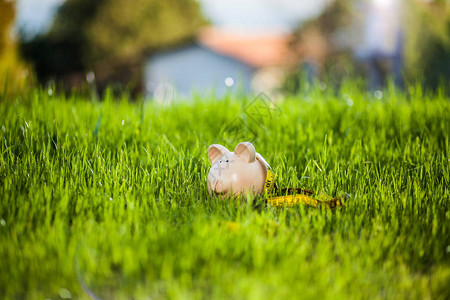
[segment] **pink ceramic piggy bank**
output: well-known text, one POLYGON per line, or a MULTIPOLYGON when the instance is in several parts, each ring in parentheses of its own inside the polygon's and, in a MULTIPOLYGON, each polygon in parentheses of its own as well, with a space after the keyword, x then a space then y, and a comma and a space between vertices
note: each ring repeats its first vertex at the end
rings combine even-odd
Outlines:
POLYGON ((270 167, 261 155, 255 152, 254 146, 249 142, 242 142, 236 146, 233 153, 223 146, 218 144, 211 145, 208 150, 208 157, 212 164, 207 181, 208 190, 211 195, 215 194, 221 197, 226 197, 230 195, 249 194, 255 196, 262 193, 265 187, 267 174, 270 167))

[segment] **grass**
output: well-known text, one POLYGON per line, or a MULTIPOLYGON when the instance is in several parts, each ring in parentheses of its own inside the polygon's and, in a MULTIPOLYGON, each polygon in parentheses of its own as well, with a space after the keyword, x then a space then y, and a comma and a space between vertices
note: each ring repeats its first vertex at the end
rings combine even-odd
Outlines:
POLYGON ((450 293, 450 182, 449 161, 450 101, 444 92, 425 93, 418 84, 402 92, 390 87, 377 97, 345 83, 338 93, 315 88, 277 102, 279 113, 258 123, 245 114, 245 106, 253 101, 251 97, 228 97, 219 100, 197 99, 168 106, 147 102, 130 102, 125 96, 114 99, 108 92, 102 101, 96 102, 81 96, 66 96, 38 88, 26 92, 16 99, 5 99, 0 103, 1 151, 0 166, 0 299, 80 298, 115 299, 181 298, 248 299, 366 299, 389 298, 449 299, 450 293), (235 119, 242 139, 249 138, 274 169, 280 187, 303 187, 330 195, 351 194, 351 199, 344 209, 333 211, 302 206, 287 208, 263 207, 255 210, 251 200, 223 201, 209 197, 206 188, 206 177, 210 167, 206 151, 211 143, 220 143, 232 150, 239 141, 218 133, 235 119))

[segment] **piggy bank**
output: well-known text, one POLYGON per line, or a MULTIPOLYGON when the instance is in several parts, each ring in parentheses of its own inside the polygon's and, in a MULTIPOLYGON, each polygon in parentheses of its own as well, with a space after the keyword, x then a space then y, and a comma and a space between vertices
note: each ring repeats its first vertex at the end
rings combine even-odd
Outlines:
POLYGON ((207 185, 210 195, 216 195, 222 198, 229 196, 237 196, 241 194, 249 194, 253 196, 263 193, 268 184, 266 179, 271 172, 270 167, 263 157, 256 152, 254 146, 249 142, 243 142, 238 144, 233 153, 223 146, 218 144, 211 145, 208 150, 208 156, 212 165, 207 178, 207 185))

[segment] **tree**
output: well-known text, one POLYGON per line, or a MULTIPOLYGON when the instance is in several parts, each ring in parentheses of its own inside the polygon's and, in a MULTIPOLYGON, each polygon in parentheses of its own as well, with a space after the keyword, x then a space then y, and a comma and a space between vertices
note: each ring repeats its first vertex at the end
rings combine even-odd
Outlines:
POLYGON ((111 58, 125 60, 134 57, 138 57, 147 52, 176 45, 192 38, 199 27, 203 24, 198 3, 191 0, 169 0, 159 1, 137 0, 133 1, 131 6, 129 1, 119 0, 109 0, 107 5, 99 11, 89 28, 88 36, 90 52, 89 56, 92 61, 107 60, 111 58))
POLYGON ((12 1, 4 0, 0 0, 0 96, 21 90, 25 84, 27 80, 28 71, 18 55, 17 43, 15 38, 13 29, 15 17, 15 3, 12 1))
MULTIPOLYGON (((358 44, 365 39, 363 31, 365 27, 364 18, 357 12, 371 2, 354 0, 333 0, 325 10, 317 17, 303 24, 293 33, 292 47, 303 61, 310 60, 314 62, 318 75, 326 76, 336 82, 350 75, 359 75, 364 73, 363 63, 357 52, 358 44)), ((409 81, 422 81, 427 87, 436 88, 442 80, 448 80, 450 73, 450 7, 445 0, 424 1, 420 0, 410 0, 404 1, 398 0, 399 13, 398 20, 401 33, 398 40, 402 67, 400 76, 409 81)))
POLYGON ((164 48, 171 47, 187 42, 194 38, 197 30, 204 22, 199 5, 195 0, 136 0, 132 1, 122 0, 67 0, 59 9, 49 32, 43 36, 38 37, 25 45, 24 52, 35 61, 38 74, 42 79, 46 80, 51 77, 63 78, 72 73, 81 73, 94 70, 100 86, 104 86, 112 80, 125 83, 131 80, 139 81, 141 74, 141 67, 146 55, 164 48))
POLYGON ((2 57, 7 50, 11 43, 10 32, 11 28, 10 27, 14 20, 15 12, 14 6, 12 2, 4 0, 0 0, 0 57, 2 57))
POLYGON ((435 88, 440 84, 442 80, 445 80, 448 88, 448 81, 450 77, 450 6, 445 0, 425 1, 416 1, 411 1, 405 16, 406 40, 405 47, 406 73, 407 79, 423 81, 429 87, 435 88))

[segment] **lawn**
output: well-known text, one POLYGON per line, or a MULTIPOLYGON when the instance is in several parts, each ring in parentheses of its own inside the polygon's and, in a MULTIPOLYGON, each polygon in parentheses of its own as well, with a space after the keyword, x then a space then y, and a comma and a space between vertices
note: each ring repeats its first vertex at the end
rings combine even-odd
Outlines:
POLYGON ((322 86, 271 103, 269 98, 233 95, 220 99, 201 98, 169 105, 130 100, 127 96, 113 97, 109 92, 98 102, 83 96, 65 96, 53 90, 35 88, 25 92, 18 98, 0 99, 0 299, 89 299, 291 299, 295 298, 314 299, 450 299, 450 143, 450 99, 443 89, 433 93, 423 91, 420 85, 413 85, 401 92, 392 87, 374 95, 347 83, 337 93, 322 86), (206 151, 210 144, 221 143, 230 149, 248 139, 273 167, 279 187, 303 187, 331 196, 347 193, 351 196, 345 208, 334 210, 301 206, 277 208, 265 205, 261 199, 218 200, 207 195, 206 179, 210 166, 206 151))

